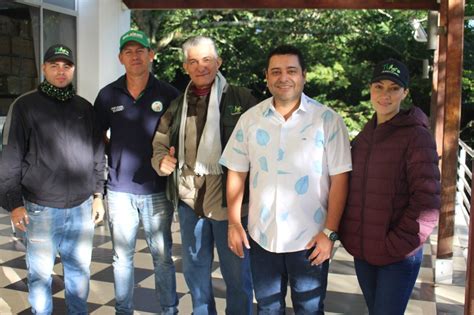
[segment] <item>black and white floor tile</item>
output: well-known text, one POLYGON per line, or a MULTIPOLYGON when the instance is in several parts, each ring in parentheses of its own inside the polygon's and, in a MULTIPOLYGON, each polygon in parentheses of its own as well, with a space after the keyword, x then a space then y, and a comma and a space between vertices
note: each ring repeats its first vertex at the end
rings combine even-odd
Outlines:
MULTIPOLYGON (((434 284, 434 273, 436 241, 435 233, 424 246, 424 261, 407 309, 406 314, 420 315, 463 314, 466 263, 460 243, 455 241, 456 251, 453 259, 454 271, 454 279, 451 285, 434 284)), ((30 314, 30 307, 27 299, 26 268, 23 245, 13 236, 8 214, 4 210, 0 210, 0 314, 30 314)), ((338 243, 331 263, 327 297, 325 302, 327 314, 367 314, 363 297, 357 283, 352 258, 338 243)), ((114 314, 114 297, 112 265, 112 244, 108 228, 104 225, 96 228, 92 261, 89 303, 89 313, 103 315, 114 314)), ((136 282, 135 295, 136 314, 156 314, 159 302, 154 297, 154 283, 151 259, 142 232, 137 243, 135 259, 135 278, 136 282)), ((192 310, 190 294, 186 286, 182 272, 181 255, 181 244, 178 223, 173 223, 173 253, 177 271, 177 289, 179 296, 179 314, 191 314, 192 310)), ((64 287, 61 263, 58 257, 54 270, 52 290, 54 295, 54 314, 66 314, 64 299, 64 287)), ((224 314, 225 306, 225 286, 219 268, 219 263, 216 256, 214 267, 213 281, 217 307, 219 314, 224 314)), ((287 314, 292 314, 291 301, 288 295, 287 300, 287 314)))

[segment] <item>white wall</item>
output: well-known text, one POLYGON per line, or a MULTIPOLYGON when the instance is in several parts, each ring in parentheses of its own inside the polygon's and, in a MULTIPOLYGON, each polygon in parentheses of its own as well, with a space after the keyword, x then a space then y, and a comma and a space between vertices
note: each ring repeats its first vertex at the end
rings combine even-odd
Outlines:
POLYGON ((78 6, 77 29, 77 63, 76 67, 78 94, 93 103, 99 90, 107 84, 113 81, 123 74, 124 70, 118 59, 119 47, 119 39, 121 35, 130 29, 130 10, 123 4, 121 0, 81 0, 77 2, 78 6))

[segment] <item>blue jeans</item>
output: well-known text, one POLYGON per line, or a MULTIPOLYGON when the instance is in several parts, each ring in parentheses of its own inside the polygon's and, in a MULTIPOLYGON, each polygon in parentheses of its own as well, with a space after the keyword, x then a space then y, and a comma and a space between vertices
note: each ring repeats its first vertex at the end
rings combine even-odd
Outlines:
POLYGON ((133 302, 133 291, 135 286, 133 261, 140 218, 145 233, 145 237, 152 256, 154 268, 156 294, 160 302, 162 314, 176 314, 178 302, 176 291, 175 267, 172 258, 172 246, 171 227, 173 210, 171 204, 167 200, 164 192, 147 195, 138 195, 120 192, 108 191, 107 201, 108 205, 109 224, 111 232, 114 251, 113 261, 116 308, 117 314, 133 314, 134 307, 133 302))
POLYGON ((87 301, 89 290, 90 268, 94 227, 92 219, 92 199, 90 198, 78 206, 66 209, 45 207, 31 202, 26 201, 25 205, 29 218, 26 235, 27 241, 26 261, 28 270, 29 301, 32 307, 32 312, 38 314, 51 314, 53 310, 51 288, 52 279, 51 275, 57 253, 59 252, 63 266, 66 304, 69 314, 88 314, 87 301))
POLYGON ((326 294, 329 264, 329 260, 318 266, 311 266, 310 262, 307 258, 313 249, 287 253, 275 253, 267 251, 257 244, 254 240, 250 238, 250 251, 252 274, 256 299, 257 301, 258 314, 285 314, 285 299, 287 291, 288 281, 290 282, 291 297, 295 314, 302 314, 306 315, 315 314, 324 314, 324 301, 326 294))
POLYGON ((423 257, 422 247, 417 253, 399 262, 383 266, 378 266, 372 265, 363 260, 358 259, 354 259, 355 268, 359 284, 362 290, 370 315, 403 315, 407 305, 412 291, 416 281, 423 257))
MULTIPOLYGON (((222 274, 226 287, 226 314, 244 315, 252 313, 253 294, 248 250, 245 251, 245 258, 241 259, 230 251, 227 240, 227 233, 228 221, 218 221, 203 217, 199 218, 190 207, 180 201, 178 209, 182 242, 183 270, 186 282, 191 294, 194 315, 211 314, 217 314, 215 304, 211 278, 214 247, 215 243, 218 252, 222 274)), ((247 218, 242 220, 245 228, 247 223, 247 218)))

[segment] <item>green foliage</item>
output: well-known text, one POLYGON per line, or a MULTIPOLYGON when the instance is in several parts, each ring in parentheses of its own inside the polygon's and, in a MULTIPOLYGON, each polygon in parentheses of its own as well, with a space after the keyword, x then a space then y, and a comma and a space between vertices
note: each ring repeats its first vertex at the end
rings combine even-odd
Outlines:
POLYGON ((465 16, 468 17, 474 17, 474 2, 470 1, 466 1, 468 2, 465 5, 465 16))
MULTIPOLYGON (((223 63, 221 70, 229 82, 251 88, 256 96, 263 98, 268 97, 264 76, 266 54, 279 44, 291 44, 301 49, 308 65, 305 93, 326 105, 330 106, 340 113, 352 134, 356 134, 373 114, 369 100, 368 85, 373 67, 378 61, 391 57, 397 58, 407 63, 411 73, 410 95, 409 102, 420 107, 428 114, 430 105, 431 80, 421 78, 423 59, 433 60, 432 51, 426 50, 426 44, 414 41, 409 23, 411 18, 426 19, 427 11, 369 10, 306 10, 288 9, 284 10, 187 10, 133 11, 132 17, 134 25, 150 35, 156 54, 153 71, 158 77, 172 83, 183 91, 189 79, 182 69, 181 45, 189 36, 200 35, 210 36, 216 41, 223 63)), ((474 96, 473 59, 473 27, 465 29, 466 43, 465 51, 470 50, 464 61, 469 64, 464 73, 463 86, 464 101, 472 104, 474 96)), ((428 23, 424 20, 425 29, 428 23)))

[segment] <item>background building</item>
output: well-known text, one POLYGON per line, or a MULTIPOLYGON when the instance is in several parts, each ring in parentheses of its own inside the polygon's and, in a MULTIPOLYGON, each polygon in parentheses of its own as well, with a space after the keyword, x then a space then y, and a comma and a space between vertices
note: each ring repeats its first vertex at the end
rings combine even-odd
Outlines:
POLYGON ((80 95, 93 102, 100 88, 110 82, 123 73, 123 68, 117 61, 119 36, 130 28, 130 10, 119 0, 5 0, 1 0, 0 5, 0 116, 5 116, 12 101, 18 96, 25 92, 33 89, 42 81, 41 66, 44 53, 49 46, 58 43, 62 43, 68 46, 73 50, 76 60, 76 74, 75 85, 80 95))

